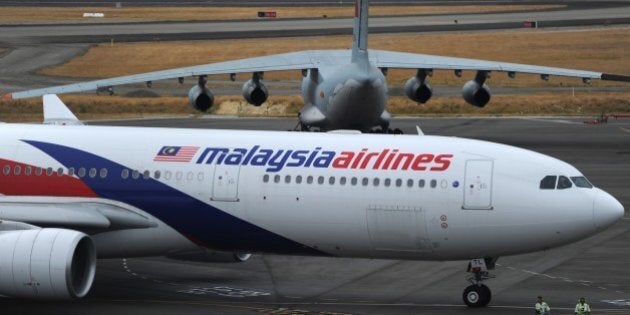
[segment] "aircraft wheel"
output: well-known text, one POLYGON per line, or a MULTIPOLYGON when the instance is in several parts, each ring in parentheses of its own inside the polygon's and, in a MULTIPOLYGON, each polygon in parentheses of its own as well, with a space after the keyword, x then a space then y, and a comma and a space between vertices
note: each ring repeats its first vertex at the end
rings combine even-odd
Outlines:
POLYGON ((470 307, 484 307, 490 302, 491 298, 491 293, 490 289, 486 286, 482 284, 483 285, 471 285, 466 288, 463 293, 463 299, 466 305, 470 307))

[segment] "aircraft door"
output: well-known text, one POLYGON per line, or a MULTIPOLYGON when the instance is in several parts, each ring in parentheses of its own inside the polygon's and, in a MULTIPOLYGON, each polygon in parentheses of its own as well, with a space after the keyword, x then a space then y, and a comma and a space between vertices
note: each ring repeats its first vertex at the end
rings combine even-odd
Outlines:
POLYGON ((464 190, 464 200, 463 209, 476 210, 492 210, 492 193, 493 171, 493 160, 468 160, 466 163, 464 190))
POLYGON ((230 201, 232 202, 239 201, 238 194, 238 186, 240 171, 240 165, 216 165, 213 178, 213 184, 211 201, 230 201))
POLYGON ((377 206, 373 205, 368 207, 367 212, 368 234, 374 250, 391 251, 411 251, 428 252, 432 251, 427 232, 425 217, 425 211, 418 207, 406 206, 377 206))

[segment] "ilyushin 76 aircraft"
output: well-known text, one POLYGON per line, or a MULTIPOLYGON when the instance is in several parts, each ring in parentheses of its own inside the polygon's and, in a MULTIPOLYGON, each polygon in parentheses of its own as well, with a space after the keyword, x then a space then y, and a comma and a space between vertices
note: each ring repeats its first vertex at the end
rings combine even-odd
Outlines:
POLYGON ((313 133, 84 126, 54 94, 44 98, 45 124, 0 124, 0 295, 38 299, 68 299, 84 297, 92 287, 98 258, 168 255, 203 250, 235 253, 239 259, 246 259, 249 253, 257 253, 416 260, 469 260, 470 285, 464 289, 463 301, 471 307, 486 306, 492 293, 484 283, 499 257, 544 250, 586 238, 612 225, 625 214, 623 207, 613 196, 594 186, 576 168, 558 159, 512 146, 453 137, 419 135, 383 135, 346 131, 313 133))
POLYGON ((241 93, 248 103, 259 107, 268 99, 268 90, 263 82, 264 72, 277 71, 301 70, 303 76, 301 90, 304 105, 299 114, 299 120, 302 130, 310 130, 313 126, 320 130, 351 129, 366 131, 379 126, 382 131, 389 131, 390 114, 386 110, 388 89, 385 75, 388 69, 413 69, 418 71, 406 82, 405 93, 409 98, 419 103, 425 103, 431 98, 432 92, 427 78, 435 70, 451 70, 457 77, 462 76, 462 71, 476 71, 475 77, 463 86, 462 94, 467 103, 481 108, 490 101, 491 95, 486 81, 490 72, 495 71, 505 72, 512 78, 518 73, 539 74, 544 81, 552 75, 582 78, 586 84, 595 79, 622 81, 630 81, 628 76, 558 68, 499 62, 367 49, 368 35, 368 0, 356 0, 352 50, 322 50, 302 51, 146 73, 107 79, 13 93, 5 97, 17 99, 42 95, 108 89, 113 93, 113 86, 125 84, 146 82, 149 87, 153 81, 176 78, 182 83, 185 77, 198 76, 198 83, 189 90, 190 105, 197 110, 206 111, 213 105, 214 96, 206 86, 207 75, 228 74, 233 81, 238 73, 252 73, 252 78, 244 83, 241 93))

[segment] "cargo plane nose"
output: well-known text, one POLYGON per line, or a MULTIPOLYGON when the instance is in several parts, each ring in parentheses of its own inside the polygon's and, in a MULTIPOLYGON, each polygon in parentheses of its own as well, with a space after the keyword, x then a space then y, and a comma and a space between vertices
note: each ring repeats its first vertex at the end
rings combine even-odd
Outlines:
POLYGON ((616 199, 611 195, 604 191, 599 188, 593 204, 593 213, 595 224, 598 229, 603 229, 611 225, 620 219, 624 214, 624 208, 622 204, 616 199))

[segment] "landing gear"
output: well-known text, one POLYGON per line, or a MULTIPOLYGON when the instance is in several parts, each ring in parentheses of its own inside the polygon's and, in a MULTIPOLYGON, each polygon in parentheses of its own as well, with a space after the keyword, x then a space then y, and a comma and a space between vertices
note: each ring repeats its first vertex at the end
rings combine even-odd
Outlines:
POLYGON ((495 277, 488 272, 488 270, 494 270, 497 258, 485 258, 481 259, 474 259, 469 262, 468 268, 468 272, 473 273, 468 279, 472 284, 464 290, 462 297, 465 304, 470 307, 486 307, 491 300, 492 294, 489 288, 481 282, 495 277))
POLYGON ((470 307, 484 307, 490 302, 491 298, 491 292, 489 288, 485 285, 481 284, 474 284, 469 286, 464 290, 463 295, 463 299, 466 305, 470 307))

